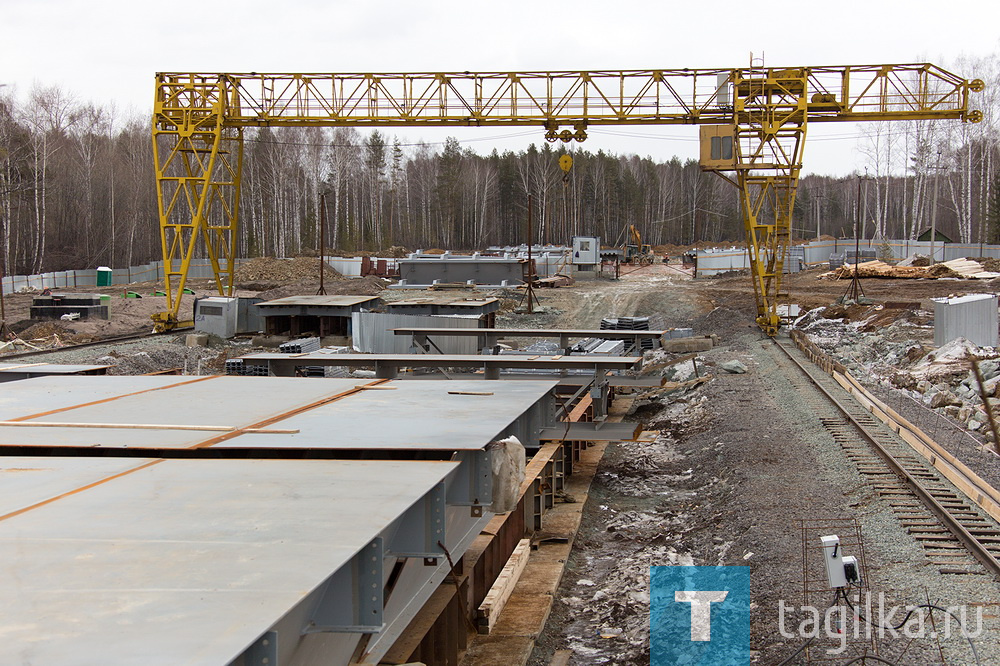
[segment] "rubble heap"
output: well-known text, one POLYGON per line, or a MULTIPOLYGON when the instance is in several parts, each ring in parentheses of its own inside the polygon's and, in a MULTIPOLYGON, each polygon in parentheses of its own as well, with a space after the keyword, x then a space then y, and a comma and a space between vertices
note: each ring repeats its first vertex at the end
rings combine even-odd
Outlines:
POLYGON ((929 321, 929 313, 918 311, 903 312, 888 325, 874 326, 875 320, 881 318, 881 307, 870 309, 870 315, 854 322, 843 318, 837 308, 818 308, 807 313, 796 322, 795 326, 806 333, 814 343, 848 368, 851 373, 860 379, 872 378, 884 386, 896 389, 929 407, 957 421, 967 430, 990 436, 978 382, 972 367, 972 361, 977 361, 984 380, 984 388, 994 410, 1000 410, 1000 349, 980 347, 961 337, 935 349, 933 345, 933 326, 920 321, 929 321), (838 318, 827 318, 828 311, 838 318))

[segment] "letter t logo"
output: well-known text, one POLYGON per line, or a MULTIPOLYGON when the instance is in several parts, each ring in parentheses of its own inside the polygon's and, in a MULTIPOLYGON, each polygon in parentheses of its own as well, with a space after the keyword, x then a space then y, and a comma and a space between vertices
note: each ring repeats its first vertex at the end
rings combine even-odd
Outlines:
POLYGON ((675 591, 675 602, 691 603, 691 641, 711 641, 711 614, 710 607, 712 603, 723 602, 728 595, 728 591, 675 591))

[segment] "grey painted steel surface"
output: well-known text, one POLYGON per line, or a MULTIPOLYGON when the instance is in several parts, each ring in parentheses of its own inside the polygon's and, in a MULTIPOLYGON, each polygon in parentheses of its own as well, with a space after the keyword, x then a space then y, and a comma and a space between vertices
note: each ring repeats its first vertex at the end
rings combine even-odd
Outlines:
POLYGON ((374 307, 379 300, 379 296, 347 295, 306 295, 281 298, 258 303, 257 306, 263 317, 278 316, 336 316, 349 317, 351 313, 359 311, 363 308, 374 307))
POLYGON ((585 338, 592 337, 606 339, 618 339, 624 336, 631 336, 641 338, 658 338, 665 334, 665 331, 636 330, 632 331, 615 330, 563 329, 516 329, 482 328, 467 330, 457 330, 449 328, 436 327, 400 327, 392 329, 398 335, 417 333, 451 335, 494 335, 499 339, 510 337, 552 337, 585 338))
MULTIPOLYGON (((352 314, 352 343, 355 350, 364 353, 390 354, 395 353, 411 353, 415 351, 412 337, 395 335, 392 331, 401 326, 429 326, 446 328, 447 330, 476 328, 479 322, 478 317, 417 315, 390 313, 361 312, 352 314)), ((457 354, 476 354, 479 350, 476 340, 452 338, 445 340, 436 341, 440 353, 457 354)))
MULTIPOLYGON (((63 664, 224 664, 238 658, 272 627, 279 628, 279 663, 289 663, 298 648, 303 616, 307 618, 324 590, 377 537, 391 538, 391 527, 458 466, 449 462, 235 460, 72 460, 44 458, 0 458, 0 505, 7 509, 0 522, 0 557, 7 581, 0 588, 0 626, 4 627, 0 658, 3 663, 63 664), (9 514, 60 494, 59 498, 15 515, 9 514), (296 619, 290 626, 281 627, 284 617, 296 619)), ((346 663, 361 634, 343 633, 329 637, 324 663, 346 663)), ((387 604, 385 622, 391 622, 415 596, 387 604)), ((352 597, 351 590, 341 588, 339 604, 352 597)))
POLYGON ((553 441, 622 441, 634 440, 641 427, 634 423, 610 423, 574 422, 551 428, 542 429, 539 439, 553 441))
POLYGON ((486 392, 482 382, 455 380, 448 382, 411 380, 392 382, 384 389, 365 390, 348 398, 318 407, 282 421, 280 427, 298 429, 301 433, 286 435, 259 434, 233 439, 217 444, 216 448, 242 447, 261 448, 298 448, 386 450, 403 449, 478 451, 491 441, 515 433, 527 447, 536 442, 538 429, 553 423, 555 417, 526 419, 536 431, 529 435, 524 431, 512 433, 509 428, 538 404, 544 410, 550 406, 549 395, 556 381, 490 383, 486 392), (487 393, 492 395, 461 395, 460 392, 487 393))
POLYGON ((271 353, 259 353, 243 356, 244 363, 268 364, 271 374, 278 376, 291 376, 296 366, 323 365, 358 367, 375 367, 376 374, 381 377, 394 378, 401 367, 447 367, 483 369, 489 378, 498 379, 500 369, 591 370, 596 374, 608 371, 634 368, 642 361, 640 357, 547 356, 493 355, 440 355, 416 354, 375 355, 357 354, 332 355, 308 354, 291 358, 287 355, 271 353))
POLYGON ((55 375, 104 375, 110 366, 104 365, 72 364, 58 364, 13 363, 9 364, 0 364, 0 383, 37 377, 55 375))
MULTIPOLYGON (((462 391, 485 392, 482 381, 401 381, 358 392, 319 406, 315 403, 375 382, 358 379, 313 379, 213 376, 202 381, 178 381, 178 377, 85 377, 45 378, 10 385, 0 403, 0 420, 7 421, 78 404, 84 406, 31 419, 36 422, 126 424, 161 424, 172 421, 174 425, 245 427, 301 409, 266 427, 300 432, 284 434, 245 433, 215 444, 212 448, 351 450, 481 450, 491 440, 508 434, 513 424, 528 422, 533 432, 519 431, 527 446, 537 441, 537 429, 552 425, 550 392, 556 381, 507 381, 489 384, 488 396, 454 394, 462 391)), ((227 432, 159 429, 0 426, 0 446, 51 446, 122 449, 181 449, 194 447, 227 432)))
MULTIPOLYGON (((665 335, 669 336, 669 331, 630 331, 608 330, 552 329, 508 329, 486 328, 453 329, 443 328, 401 327, 392 329, 396 335, 409 336, 419 345, 421 340, 430 337, 477 337, 479 348, 494 347, 500 339, 520 337, 529 337, 558 338, 560 347, 565 348, 569 347, 569 341, 574 339, 595 338, 610 340, 624 339, 631 341, 631 348, 638 349, 640 340, 645 339, 657 340, 665 335)), ((435 340, 435 344, 441 347, 441 341, 435 340)), ((435 351, 432 347, 427 351, 435 351)))
POLYGON ((522 284, 527 259, 478 256, 422 255, 413 254, 407 259, 399 259, 400 278, 408 283, 421 284, 432 284, 436 282, 451 283, 468 283, 491 285, 506 283, 510 285, 522 284))
POLYGON ((498 311, 500 307, 499 299, 492 297, 456 299, 451 297, 435 297, 420 297, 386 302, 385 307, 388 312, 396 314, 437 315, 462 315, 475 314, 482 315, 498 311))
POLYGON ((972 294, 955 298, 934 299, 934 344, 939 347, 960 337, 964 338, 979 346, 994 347, 998 345, 998 297, 994 294, 972 294))
MULTIPOLYGON (((348 458, 377 456, 373 461, 159 460, 134 473, 147 459, 91 457, 18 459, 8 474, 0 468, 0 509, 6 514, 77 489, 97 485, 27 512, 24 516, 48 516, 59 507, 73 506, 72 518, 37 522, 37 534, 66 548, 26 553, 41 564, 16 568, 44 582, 43 568, 55 566, 61 596, 34 588, 17 589, 22 606, 39 617, 57 595, 59 613, 82 612, 102 626, 92 639, 125 652, 108 652, 59 629, 62 619, 18 638, 45 636, 45 650, 64 649, 71 642, 84 663, 98 654, 103 663, 225 663, 241 652, 224 656, 214 648, 259 653, 261 636, 277 638, 279 663, 348 664, 363 634, 374 631, 361 661, 377 663, 450 572, 443 551, 430 537, 413 546, 413 525, 424 524, 427 507, 388 522, 371 509, 369 494, 399 499, 413 479, 410 449, 429 451, 451 460, 447 477, 435 492, 444 504, 445 544, 454 559, 462 555, 492 516, 489 441, 514 434, 529 447, 537 445, 537 432, 554 424, 553 382, 497 382, 484 391, 482 381, 383 382, 213 376, 202 378, 154 377, 72 377, 24 382, 3 394, 0 419, 26 418, 61 423, 156 423, 164 413, 176 414, 172 425, 246 425, 276 419, 265 426, 299 432, 242 435, 214 446, 240 447, 260 436, 269 440, 254 443, 261 451, 343 449, 348 458), (327 542, 346 543, 340 526, 377 536, 386 544, 382 570, 385 582, 401 556, 405 558, 386 593, 381 629, 322 619, 321 606, 335 616, 356 595, 342 580, 348 567, 328 552, 327 542), (310 588, 302 582, 303 568, 287 550, 327 566, 320 586, 310 588), (262 473, 255 479, 226 477, 251 464, 296 466, 294 473, 262 473), (218 465, 211 474, 177 473, 173 479, 157 479, 155 470, 202 464, 218 465), (340 465, 371 465, 374 474, 345 473, 362 490, 326 471, 340 465), (114 596, 116 589, 100 577, 124 566, 125 602, 114 596), (324 480, 320 491, 342 492, 349 504, 311 494, 312 478, 324 480), (219 544, 191 532, 206 523, 222 534, 219 544), (86 558, 66 565, 55 556, 71 549, 86 558), (311 623, 340 625, 339 631, 302 632, 311 623), (331 528, 328 533, 313 533, 316 510, 331 528), (302 497, 318 499, 313 505, 282 513, 302 497), (310 535, 301 540, 276 533, 292 527, 310 535), (186 628, 190 623, 219 638, 215 643, 186 628), (170 639, 176 627, 184 637, 161 650, 159 641, 170 639), (127 651, 139 645, 154 658, 133 658, 127 651), (106 528, 106 538, 96 538, 93 548, 87 538, 98 527, 106 528), (111 488, 115 494, 100 506, 88 504, 111 488), (191 485, 209 486, 203 494, 192 498, 191 485), (53 472, 50 477, 27 477, 32 470, 53 472), (85 599, 73 592, 81 587, 94 592, 85 599), (202 557, 211 557, 216 568, 200 566, 202 557), (152 641, 144 638, 154 625, 159 633, 152 641), (422 558, 429 552, 437 561, 429 567, 422 558), (107 566, 91 576, 87 566, 107 566), (102 479, 125 473, 121 478, 99 484, 102 479), (183 578, 193 566, 194 583, 183 578), (251 614, 253 621, 231 626, 251 614)), ((28 443, 137 448, 147 451, 193 445, 224 433, 158 429, 0 426, 0 444, 28 443)), ((39 663, 77 663, 50 652, 37 651, 39 663)), ((4 550, 4 520, 0 518, 0 558, 12 553, 4 550)))

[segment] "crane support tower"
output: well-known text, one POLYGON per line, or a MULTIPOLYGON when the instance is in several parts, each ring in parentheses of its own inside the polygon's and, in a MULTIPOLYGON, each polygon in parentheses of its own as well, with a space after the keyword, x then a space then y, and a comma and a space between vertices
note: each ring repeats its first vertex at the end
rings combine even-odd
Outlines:
POLYGON ((237 242, 244 128, 283 126, 539 126, 549 141, 584 141, 589 127, 608 125, 702 125, 702 168, 720 173, 740 190, 760 327, 771 336, 780 328, 778 310, 783 262, 790 238, 792 214, 807 123, 951 119, 978 123, 983 113, 970 109, 969 96, 985 87, 980 79, 970 81, 927 63, 891 65, 717 69, 678 69, 530 72, 359 73, 355 74, 157 73, 153 120, 153 144, 168 310, 153 316, 157 331, 177 328, 182 295, 192 260, 203 243, 220 294, 231 295, 237 242))

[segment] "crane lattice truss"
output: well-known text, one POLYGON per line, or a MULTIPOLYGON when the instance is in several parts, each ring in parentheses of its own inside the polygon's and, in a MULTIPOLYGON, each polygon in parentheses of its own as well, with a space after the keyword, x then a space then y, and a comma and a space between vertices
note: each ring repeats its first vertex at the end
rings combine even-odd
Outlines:
POLYGON ((158 73, 153 122, 153 141, 168 311, 154 316, 159 331, 175 327, 192 258, 203 239, 220 294, 232 294, 244 131, 249 126, 540 126, 549 141, 584 141, 588 127, 606 125, 729 125, 734 147, 731 163, 713 170, 734 172, 735 177, 724 176, 740 188, 760 326, 771 335, 777 333, 781 276, 808 122, 958 119, 977 123, 983 114, 969 108, 969 93, 982 90, 983 82, 966 80, 931 64, 783 68, 693 69, 566 72, 343 74, 158 73))

